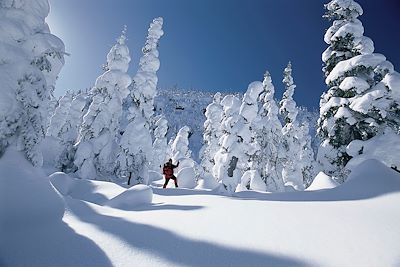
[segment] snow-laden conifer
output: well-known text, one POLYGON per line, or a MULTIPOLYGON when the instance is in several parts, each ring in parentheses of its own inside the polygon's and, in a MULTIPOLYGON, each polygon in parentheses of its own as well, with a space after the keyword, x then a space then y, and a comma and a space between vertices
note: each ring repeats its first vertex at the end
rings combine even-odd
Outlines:
POLYGON ((263 91, 261 98, 263 104, 259 111, 259 113, 255 123, 256 139, 260 147, 260 150, 254 162, 255 168, 259 170, 262 179, 266 185, 266 190, 273 192, 280 192, 284 191, 284 184, 282 178, 282 160, 283 156, 280 148, 282 140, 282 126, 278 116, 279 110, 274 98, 275 90, 270 73, 267 71, 264 76, 263 85, 263 91))
POLYGON ((129 50, 125 43, 126 39, 126 28, 118 39, 117 42, 111 49, 107 56, 107 62, 104 67, 105 71, 102 75, 97 78, 95 85, 91 90, 93 98, 88 110, 84 117, 80 131, 74 163, 78 169, 78 175, 83 178, 92 179, 103 179, 107 176, 113 176, 115 168, 115 157, 116 139, 119 134, 119 122, 122 111, 122 101, 129 93, 128 87, 131 83, 131 79, 127 73, 130 60, 129 50))
POLYGON ((191 129, 187 126, 183 126, 178 132, 174 140, 171 145, 172 162, 176 164, 179 163, 179 167, 175 170, 178 180, 178 184, 183 187, 190 188, 194 188, 200 172, 198 164, 192 159, 192 152, 189 148, 189 139, 192 134, 191 129))
POLYGON ((280 112, 285 124, 282 130, 282 147, 284 156, 283 161, 282 177, 285 184, 292 187, 297 190, 304 190, 302 171, 302 164, 300 161, 300 156, 302 148, 300 130, 297 120, 298 110, 295 100, 293 98, 295 86, 293 79, 291 63, 289 62, 287 66, 284 70, 284 75, 283 82, 285 86, 285 91, 282 99, 280 102, 280 112))
POLYGON ((34 165, 41 166, 43 159, 39 146, 44 136, 48 122, 48 109, 57 76, 64 64, 64 45, 62 41, 51 33, 45 19, 49 12, 49 4, 47 0, 22 0, 18 1, 0 1, 0 24, 4 26, 0 28, 0 78, 1 82, 0 109, 0 156, 8 145, 17 145, 18 150, 23 151, 25 155, 34 165))
POLYGON ((333 25, 328 29, 325 35, 325 41, 329 46, 322 56, 325 65, 324 69, 328 91, 322 95, 320 103, 320 116, 318 124, 318 132, 322 141, 318 154, 318 160, 323 166, 324 172, 335 177, 337 181, 343 182, 347 175, 345 166, 351 157, 345 150, 352 140, 367 140, 382 133, 386 127, 398 128, 399 120, 398 114, 399 110, 395 89, 385 84, 385 77, 394 73, 394 67, 383 55, 373 53, 374 49, 373 42, 367 37, 363 36, 364 28, 358 18, 363 12, 361 6, 353 0, 334 0, 326 5, 327 12, 326 17, 333 21, 333 25))
POLYGON ((217 180, 218 182, 223 183, 222 181, 226 181, 231 179, 235 182, 231 185, 227 184, 223 186, 230 192, 234 192, 242 174, 238 171, 236 167, 238 159, 242 156, 242 152, 240 150, 234 149, 239 141, 237 134, 238 128, 235 127, 240 118, 239 113, 241 102, 235 95, 227 95, 222 99, 221 104, 223 107, 224 115, 221 123, 222 135, 220 139, 220 148, 214 157, 215 164, 213 168, 213 175, 217 180))
POLYGON ((184 126, 178 131, 177 135, 174 140, 171 147, 172 153, 172 158, 173 162, 177 162, 186 158, 191 158, 191 151, 189 148, 189 138, 191 134, 191 130, 188 126, 184 126))
POLYGON ((146 121, 142 116, 138 114, 130 120, 119 142, 119 145, 117 157, 117 163, 116 174, 121 178, 127 178, 128 185, 144 184, 148 184, 149 180, 148 172, 149 170, 152 153, 152 141, 147 128, 146 127, 146 121))
POLYGON ((213 166, 215 165, 214 157, 219 149, 219 140, 222 135, 221 124, 222 119, 223 115, 223 108, 221 104, 221 94, 218 92, 214 95, 213 102, 208 105, 205 112, 206 122, 205 120, 204 125, 203 140, 204 144, 200 152, 201 161, 201 165, 205 173, 210 174, 212 173, 213 166))
POLYGON ((283 118, 285 124, 289 123, 293 123, 296 119, 298 114, 298 110, 296 106, 296 103, 293 98, 294 93, 296 86, 294 83, 292 75, 292 67, 291 62, 289 62, 284 70, 284 75, 283 82, 285 86, 285 91, 283 95, 282 99, 279 104, 280 104, 280 108, 279 111, 281 115, 283 118))
POLYGON ((299 160, 301 166, 301 170, 304 187, 307 188, 312 183, 314 178, 318 173, 319 169, 314 157, 314 152, 311 145, 311 138, 310 133, 309 126, 308 122, 304 121, 300 125, 298 133, 298 138, 300 143, 300 147, 299 160))
POLYGON ((151 165, 152 169, 156 171, 160 171, 163 165, 166 161, 167 160, 168 146, 167 138, 168 126, 168 122, 164 116, 160 116, 158 120, 157 120, 155 124, 154 137, 155 138, 153 144, 153 157, 151 165))
POLYGON ((71 105, 73 95, 71 91, 67 91, 65 95, 62 96, 58 102, 58 106, 56 108, 54 113, 51 117, 50 124, 47 130, 47 134, 48 136, 52 136, 56 138, 60 138, 60 136, 66 131, 63 128, 65 124, 68 119, 69 112, 71 105))
POLYGON ((62 127, 64 133, 59 136, 61 145, 63 149, 57 160, 57 166, 54 166, 59 170, 65 172, 71 172, 76 171, 75 167, 73 163, 75 154, 75 146, 74 146, 77 141, 79 134, 79 129, 82 123, 82 120, 86 106, 87 106, 88 98, 87 94, 83 92, 79 92, 73 97, 65 123, 62 127))
POLYGON ((222 183, 222 189, 229 194, 235 192, 236 188, 239 184, 243 174, 252 167, 252 162, 257 151, 257 144, 252 129, 252 124, 258 113, 258 98, 263 89, 262 83, 257 81, 249 84, 248 88, 241 102, 235 96, 226 96, 222 101, 224 112, 224 117, 222 123, 223 134, 220 140, 221 146, 215 156, 215 165, 213 169, 214 174, 218 181, 222 183))
POLYGON ((164 33, 162 29, 163 23, 163 18, 159 17, 154 19, 150 25, 145 45, 142 49, 143 55, 140 60, 139 64, 139 68, 135 76, 134 75, 131 91, 131 97, 137 113, 142 114, 146 122, 146 126, 149 130, 152 124, 152 120, 154 113, 154 98, 156 94, 158 81, 157 72, 160 68, 160 64, 158 48, 159 41, 164 33))

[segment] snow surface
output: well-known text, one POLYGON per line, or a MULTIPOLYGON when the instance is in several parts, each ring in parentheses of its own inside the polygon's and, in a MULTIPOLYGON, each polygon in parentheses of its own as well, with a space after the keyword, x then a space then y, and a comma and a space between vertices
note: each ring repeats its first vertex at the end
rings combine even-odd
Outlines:
MULTIPOLYGON (((70 195, 64 197, 66 211, 61 221, 50 224, 40 224, 34 227, 30 222, 34 214, 22 214, 25 228, 10 225, 1 233, 0 246, 0 266, 216 266, 398 266, 400 262, 398 247, 400 243, 400 206, 400 174, 375 160, 368 160, 353 171, 346 183, 333 189, 286 193, 266 193, 250 191, 238 192, 232 198, 215 194, 211 191, 174 188, 164 189, 154 187, 152 204, 133 205, 127 210, 108 207, 82 200, 83 194, 87 200, 91 194, 116 195, 108 182, 89 181, 97 185, 96 191, 85 191, 78 199, 70 195)), ((6 204, 8 210, 17 211, 23 207, 11 205, 33 193, 20 186, 6 203, 2 200, 1 212, 3 216, 6 204)), ((0 160, 0 168, 11 165, 8 154, 0 160)), ((49 206, 55 198, 43 194, 40 199, 49 206)), ((1 181, 5 180, 4 172, 0 172, 1 181)))

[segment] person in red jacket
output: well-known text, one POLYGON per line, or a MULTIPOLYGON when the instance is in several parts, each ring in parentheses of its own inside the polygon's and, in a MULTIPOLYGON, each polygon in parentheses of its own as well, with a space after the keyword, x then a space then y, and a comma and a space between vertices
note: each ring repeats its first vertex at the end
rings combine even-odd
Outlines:
POLYGON ((177 179, 174 174, 174 172, 173 170, 179 166, 179 162, 178 161, 177 165, 172 164, 172 159, 169 159, 168 162, 165 163, 163 167, 163 173, 165 177, 165 182, 163 186, 163 188, 167 188, 166 187, 170 179, 174 180, 175 185, 176 189, 178 186, 177 179))

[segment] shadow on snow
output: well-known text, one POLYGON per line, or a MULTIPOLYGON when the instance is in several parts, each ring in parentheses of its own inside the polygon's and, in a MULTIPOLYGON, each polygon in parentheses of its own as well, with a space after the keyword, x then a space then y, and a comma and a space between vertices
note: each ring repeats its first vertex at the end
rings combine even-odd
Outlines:
MULTIPOLYGON (((133 247, 149 252, 173 264, 178 264, 190 266, 308 266, 308 265, 296 259, 283 256, 274 255, 246 250, 221 246, 204 241, 199 241, 185 238, 174 233, 163 229, 148 225, 126 221, 120 218, 107 215, 101 215, 95 212, 87 203, 70 199, 67 201, 70 209, 80 220, 95 225, 103 231, 107 232, 125 241, 133 247)), ((132 259, 131 265, 135 265, 134 259, 132 259)))

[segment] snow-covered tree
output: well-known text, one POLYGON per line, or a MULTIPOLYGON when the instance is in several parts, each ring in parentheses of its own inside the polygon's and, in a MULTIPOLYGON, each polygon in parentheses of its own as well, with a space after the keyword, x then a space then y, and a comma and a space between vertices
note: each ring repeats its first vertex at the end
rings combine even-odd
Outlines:
POLYGON ((282 99, 279 104, 280 106, 279 112, 283 118, 285 124, 289 123, 293 123, 296 119, 298 114, 298 110, 296 104, 296 103, 293 98, 294 92, 296 86, 294 83, 292 75, 292 67, 291 62, 288 62, 287 66, 284 70, 284 77, 282 82, 284 83, 285 87, 285 91, 283 95, 282 99))
POLYGON ((115 168, 115 157, 116 139, 119 134, 119 122, 122 112, 122 101, 129 93, 128 87, 131 83, 131 79, 127 73, 130 60, 129 50, 125 43, 126 39, 126 28, 118 39, 117 42, 111 49, 107 56, 107 63, 104 67, 105 71, 102 75, 97 78, 95 85, 92 89, 93 99, 85 116, 80 130, 74 162, 78 169, 78 175, 82 178, 92 179, 105 178, 105 176, 113 176, 115 168))
POLYGON ((61 138, 61 135, 65 132, 65 128, 64 127, 68 119, 69 111, 71 106, 72 98, 73 97, 72 92, 68 91, 67 91, 65 95, 60 98, 57 108, 56 108, 54 113, 51 117, 50 124, 47 130, 47 134, 48 136, 52 136, 56 138, 61 138))
POLYGON ((82 123, 82 120, 86 106, 87 106, 88 98, 87 94, 83 92, 80 92, 73 97, 65 123, 61 128, 63 129, 63 134, 59 136, 61 144, 63 148, 57 160, 57 164, 56 168, 64 172, 71 172, 76 171, 73 163, 75 154, 75 146, 74 146, 77 141, 79 133, 79 129, 82 123))
POLYGON ((64 64, 64 45, 62 41, 51 33, 45 19, 49 12, 49 4, 47 0, 22 0, 18 1, 0 1, 0 24, 4 25, 0 29, 0 78, 1 82, 0 103, 0 156, 9 145, 16 145, 34 165, 41 166, 43 159, 39 146, 44 136, 48 121, 48 109, 57 76, 64 64))
POLYGON ((299 160, 302 149, 301 143, 300 129, 297 121, 298 109, 295 100, 293 99, 294 91, 296 86, 293 81, 292 74, 292 67, 290 61, 284 71, 284 75, 283 82, 285 86, 285 91, 281 101, 280 102, 280 113, 285 123, 284 127, 282 129, 282 148, 284 152, 282 175, 285 185, 291 186, 297 190, 304 190, 302 171, 302 164, 299 160))
POLYGON ((127 177, 127 185, 148 184, 149 180, 148 172, 149 170, 152 153, 152 140, 146 127, 146 120, 139 114, 132 118, 126 128, 119 142, 119 151, 118 149, 116 174, 121 178, 127 177), (133 180, 131 184, 132 177, 133 180))
POLYGON ((252 132, 252 124, 258 113, 258 98, 263 89, 263 84, 257 81, 249 84, 248 88, 241 103, 236 97, 230 95, 225 97, 222 101, 224 112, 224 117, 222 121, 222 126, 223 134, 220 140, 220 148, 214 157, 215 163, 213 170, 214 175, 222 184, 225 191, 229 194, 235 192, 236 188, 239 184, 243 174, 252 167, 252 162, 257 150, 256 143, 254 139, 255 137, 252 132))
POLYGON ((177 135, 174 140, 171 147, 172 153, 172 158, 173 162, 177 162, 182 160, 186 158, 191 158, 191 151, 189 148, 189 138, 191 134, 192 134, 190 129, 188 126, 184 126, 178 131, 177 135))
POLYGON ((136 112, 143 115, 146 121, 146 126, 149 130, 151 128, 154 112, 154 98, 156 94, 158 81, 157 72, 160 67, 159 55, 158 48, 159 40, 163 35, 164 33, 162 29, 163 23, 163 18, 159 17, 154 19, 150 25, 145 45, 142 49, 143 55, 140 60, 139 64, 139 68, 135 76, 134 75, 131 91, 131 97, 136 106, 136 112))
POLYGON ((176 170, 177 173, 178 183, 181 186, 189 188, 194 188, 199 175, 199 167, 197 163, 192 159, 192 153, 189 147, 189 139, 192 134, 191 129, 187 126, 183 126, 178 132, 171 146, 172 160, 175 164, 179 162, 179 166, 176 170))
MULTIPOLYGON (((239 132, 240 142, 244 155, 239 159, 238 163, 239 163, 238 167, 243 174, 248 170, 254 170, 256 166, 256 158, 260 151, 260 147, 256 139, 257 139, 254 122, 258 116, 259 108, 258 104, 260 95, 264 90, 262 82, 258 81, 250 83, 246 92, 243 97, 242 102, 239 113, 243 119, 243 128, 239 132)), ((253 178, 261 176, 252 176, 253 178)))
POLYGON ((155 125, 154 136, 155 139, 153 143, 153 157, 152 161, 151 166, 153 170, 158 171, 162 168, 162 165, 166 162, 167 158, 168 148, 167 135, 166 137, 168 130, 168 122, 164 116, 162 116, 156 121, 155 125))
POLYGON ((316 163, 314 156, 314 152, 311 145, 311 139, 309 127, 309 123, 305 121, 300 124, 299 130, 297 135, 300 143, 299 161, 301 165, 301 170, 303 181, 304 187, 306 188, 310 185, 317 174, 318 174, 319 170, 316 163))
POLYGON ((204 124, 203 140, 204 144, 200 152, 201 164, 204 172, 210 174, 212 173, 213 166, 215 165, 214 158, 215 155, 219 149, 219 140, 222 135, 221 127, 221 123, 223 115, 223 109, 221 103, 221 95, 218 91, 214 96, 212 103, 207 106, 205 113, 206 120, 204 124))
POLYGON ((322 95, 320 103, 320 117, 318 123, 318 132, 322 141, 318 154, 318 159, 326 173, 334 176, 339 182, 343 182, 347 174, 344 167, 352 157, 346 152, 346 148, 352 140, 367 140, 382 133, 386 127, 396 128, 399 124, 399 107, 394 90, 385 84, 385 76, 394 74, 393 65, 382 55, 373 53, 374 47, 372 40, 367 37, 363 36, 364 28, 358 18, 363 12, 361 6, 353 0, 333 0, 325 6, 327 11, 325 16, 333 21, 333 25, 328 29, 325 35, 325 41, 329 46, 322 56, 325 65, 324 69, 328 91, 322 95))
MULTIPOLYGON (((227 176, 234 179, 238 181, 241 177, 241 174, 236 169, 237 162, 239 157, 243 154, 239 151, 231 149, 234 142, 238 142, 236 133, 238 129, 235 126, 239 119, 239 112, 241 101, 236 96, 232 95, 227 95, 222 99, 221 103, 224 113, 223 118, 221 124, 222 135, 219 142, 220 148, 214 157, 215 164, 213 168, 213 175, 220 183, 227 176), (240 153, 235 154, 235 152, 240 152, 240 153)), ((234 192, 235 188, 231 188, 231 192, 234 192)))
POLYGON ((259 170, 261 178, 266 183, 266 190, 274 192, 276 191, 280 192, 284 191, 284 184, 282 178, 282 155, 280 147, 281 146, 282 126, 278 116, 279 110, 274 97, 275 92, 270 73, 267 71, 264 76, 263 85, 263 92, 260 97, 263 104, 259 111, 259 113, 254 123, 256 135, 256 139, 260 149, 255 158, 254 163, 254 168, 259 170))

